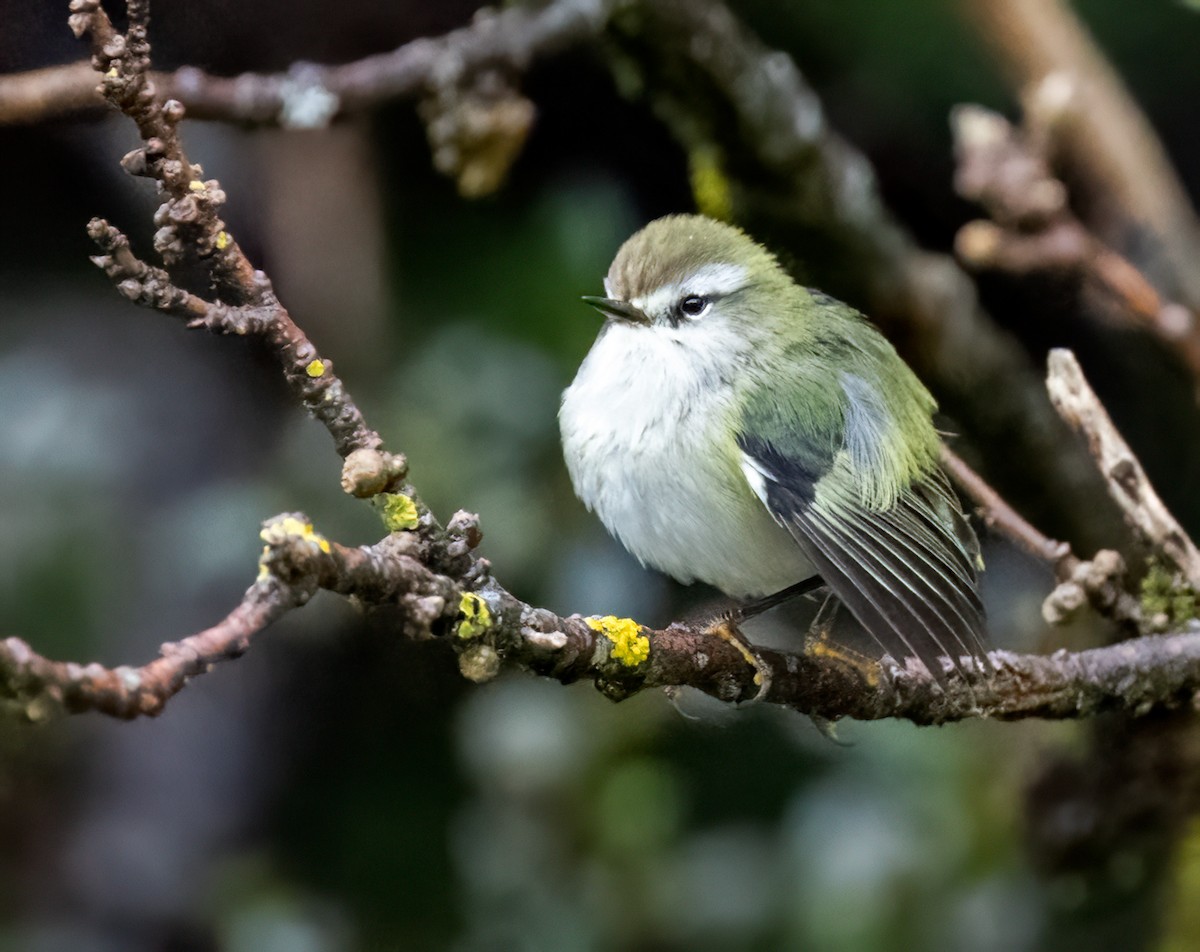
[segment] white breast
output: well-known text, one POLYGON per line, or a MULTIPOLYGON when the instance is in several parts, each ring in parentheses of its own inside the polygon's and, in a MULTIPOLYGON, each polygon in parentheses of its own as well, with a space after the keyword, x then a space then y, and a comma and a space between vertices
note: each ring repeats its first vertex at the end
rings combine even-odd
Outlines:
POLYGON ((687 329, 651 328, 612 324, 592 348, 572 384, 564 393, 559 416, 566 462, 578 496, 637 559, 684 582, 704 581, 735 597, 770 594, 812 575, 812 568, 786 531, 773 520, 742 474, 732 432, 736 417, 730 375, 737 372, 743 341, 717 333, 690 336, 687 329))

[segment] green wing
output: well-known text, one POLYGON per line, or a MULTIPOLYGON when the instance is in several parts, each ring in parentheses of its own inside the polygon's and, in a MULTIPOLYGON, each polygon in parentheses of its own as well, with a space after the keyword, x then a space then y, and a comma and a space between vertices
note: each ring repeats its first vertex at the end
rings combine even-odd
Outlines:
MULTIPOLYGON (((789 405, 771 401, 748 408, 737 442, 754 489, 778 523, 787 528, 828 586, 892 657, 917 656, 940 682, 945 677, 941 657, 949 657, 956 668, 962 655, 986 661, 983 608, 976 588, 980 563, 977 541, 936 461, 937 438, 929 416, 934 402, 882 338, 868 340, 849 371, 823 372, 827 383, 818 395, 814 389, 789 405)), ((818 376, 811 365, 794 368, 800 378, 818 376)))

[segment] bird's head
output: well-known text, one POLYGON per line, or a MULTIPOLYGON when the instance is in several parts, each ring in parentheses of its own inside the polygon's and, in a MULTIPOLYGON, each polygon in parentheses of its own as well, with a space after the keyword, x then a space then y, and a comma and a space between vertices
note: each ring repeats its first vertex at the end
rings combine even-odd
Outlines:
POLYGON ((622 244, 605 278, 605 297, 584 297, 585 301, 606 315, 611 321, 665 331, 681 339, 695 328, 707 325, 723 325, 728 330, 748 332, 752 326, 781 315, 771 303, 794 286, 773 255, 738 228, 699 215, 672 215, 652 222, 622 244))

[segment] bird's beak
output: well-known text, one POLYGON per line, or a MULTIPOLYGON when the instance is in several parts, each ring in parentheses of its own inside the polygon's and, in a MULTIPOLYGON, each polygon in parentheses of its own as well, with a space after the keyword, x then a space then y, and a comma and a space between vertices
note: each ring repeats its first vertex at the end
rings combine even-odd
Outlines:
POLYGON ((583 301, 607 316, 630 323, 645 325, 650 323, 649 317, 640 310, 629 303, 618 299, 594 296, 582 296, 583 301))

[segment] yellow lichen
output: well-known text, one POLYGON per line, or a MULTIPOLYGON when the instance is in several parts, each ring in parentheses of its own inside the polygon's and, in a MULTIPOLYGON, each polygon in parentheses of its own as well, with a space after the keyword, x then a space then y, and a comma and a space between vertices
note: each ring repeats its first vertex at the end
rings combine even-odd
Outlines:
POLYGON ((588 626, 604 635, 613 644, 609 655, 622 665, 632 668, 637 667, 649 657, 650 649, 650 640, 641 633, 641 628, 635 620, 610 615, 597 618, 585 619, 588 626))
POLYGON ((419 513, 415 503, 411 498, 404 494, 382 493, 374 497, 374 501, 386 528, 390 532, 411 530, 417 527, 419 519, 419 513))
POLYGON ((315 531, 313 524, 289 515, 269 523, 260 531, 260 538, 269 544, 278 544, 289 538, 298 538, 304 541, 314 543, 323 553, 330 554, 331 546, 328 540, 322 535, 315 531))
POLYGON ((221 231, 216 238, 215 243, 216 248, 222 251, 229 247, 232 241, 231 236, 225 231, 221 231))
POLYGON ((312 378, 319 378, 326 372, 326 365, 319 359, 314 359, 306 366, 305 371, 308 376, 312 378))
POLYGON ((467 592, 462 595, 459 607, 460 620, 455 630, 457 637, 464 640, 470 640, 486 632, 492 625, 492 619, 490 611, 486 603, 477 593, 467 592))
POLYGON ((191 180, 188 184, 189 191, 200 192, 205 191, 206 187, 204 182, 199 180, 191 180))
POLYGON ((117 67, 113 66, 105 73, 105 78, 116 78, 120 75, 117 67))
POLYGON ((689 154, 689 178, 694 200, 699 212, 709 217, 722 221, 731 221, 733 217, 733 198, 729 180, 720 166, 719 157, 713 149, 698 149, 689 154))

